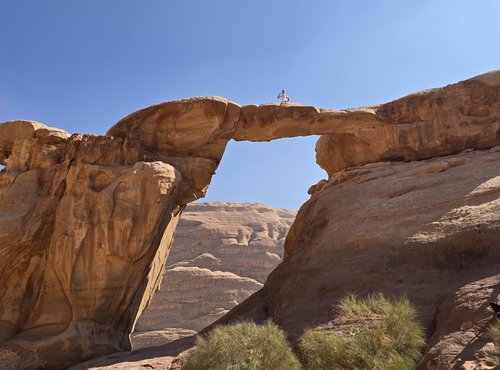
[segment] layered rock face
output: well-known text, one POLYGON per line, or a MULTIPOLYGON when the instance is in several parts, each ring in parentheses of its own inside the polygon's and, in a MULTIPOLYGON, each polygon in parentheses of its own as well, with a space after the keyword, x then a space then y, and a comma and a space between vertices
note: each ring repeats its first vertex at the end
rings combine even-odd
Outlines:
MULTIPOLYGON (((497 201, 498 151, 479 151, 500 145, 500 71, 495 71, 457 84, 425 91, 383 105, 338 111, 293 105, 239 106, 222 98, 208 97, 164 103, 135 112, 112 127, 106 136, 72 135, 27 120, 0 124, 0 163, 6 167, 0 176, 0 256, 3 263, 0 267, 0 363, 5 368, 57 368, 121 348, 129 348, 129 333, 161 280, 162 272, 178 219, 186 204, 204 195, 229 139, 263 141, 287 137, 315 134, 323 135, 317 145, 317 162, 328 172, 329 178, 311 189, 312 199, 303 206, 285 245, 285 259, 262 290, 233 312, 254 317, 273 316, 293 335, 307 324, 327 320, 326 307, 336 302, 347 287, 362 294, 374 289, 399 294, 405 292, 419 309, 430 333, 441 333, 439 338, 432 336, 425 363, 436 368, 454 363, 438 344, 451 339, 461 356, 477 347, 455 339, 458 330, 453 321, 431 324, 434 311, 447 302, 455 302, 473 287, 485 286, 498 293, 498 218, 497 201), (382 162, 420 160, 409 164, 382 162), (304 320, 302 313, 317 315, 304 320), (458 154, 469 148, 476 152, 458 154)), ((474 313, 474 305, 459 304, 456 312, 474 313)))
POLYGON ((150 305, 142 314, 136 325, 136 331, 132 338, 134 349, 149 345, 158 345, 199 331, 218 319, 261 287, 268 275, 281 261, 285 236, 293 221, 296 212, 283 209, 276 209, 263 204, 247 203, 216 203, 194 203, 187 206, 177 227, 176 234, 160 289, 155 295, 150 305))

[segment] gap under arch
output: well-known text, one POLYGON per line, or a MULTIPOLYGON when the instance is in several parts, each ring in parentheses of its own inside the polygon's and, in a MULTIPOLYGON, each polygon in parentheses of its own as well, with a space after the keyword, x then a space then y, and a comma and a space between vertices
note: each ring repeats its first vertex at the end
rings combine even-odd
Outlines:
POLYGON ((315 145, 319 136, 298 137, 279 139, 268 142, 252 142, 244 141, 238 142, 231 140, 228 144, 216 173, 213 177, 205 198, 201 198, 196 202, 211 202, 215 201, 236 202, 260 202, 278 208, 285 208, 296 211, 309 197, 307 190, 320 180, 328 177, 325 171, 316 164, 315 155, 315 145))

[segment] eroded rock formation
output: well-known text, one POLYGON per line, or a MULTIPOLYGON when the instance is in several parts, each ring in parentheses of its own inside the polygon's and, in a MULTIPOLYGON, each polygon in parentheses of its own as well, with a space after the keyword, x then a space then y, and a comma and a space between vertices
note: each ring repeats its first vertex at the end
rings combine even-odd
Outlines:
POLYGON ((170 165, 157 161, 143 162, 139 147, 124 147, 123 141, 105 137, 75 136, 67 138, 58 131, 53 136, 47 128, 48 135, 38 136, 38 132, 15 141, 10 155, 5 161, 7 171, 0 176, 0 284, 1 288, 0 313, 0 362, 2 368, 58 368, 95 355, 130 348, 129 333, 133 328, 137 314, 143 309, 158 283, 161 270, 160 262, 166 258, 180 212, 176 199, 180 192, 181 174, 170 165))
MULTIPOLYGON (((0 265, 0 362, 4 368, 60 368, 83 359, 129 347, 129 333, 159 283, 178 218, 186 204, 204 195, 229 139, 260 141, 311 134, 323 134, 317 145, 317 162, 329 173, 329 179, 312 188, 312 199, 303 206, 285 247, 285 260, 263 289, 232 313, 268 313, 293 334, 306 322, 292 323, 294 315, 303 312, 318 313, 313 322, 325 317, 299 294, 314 299, 314 307, 325 307, 338 299, 341 284, 361 293, 374 289, 407 294, 422 311, 422 317, 432 334, 432 310, 463 287, 486 278, 498 278, 498 151, 492 150, 406 164, 381 162, 419 160, 458 153, 467 149, 488 149, 500 144, 500 72, 497 71, 439 89, 427 90, 383 105, 338 111, 293 105, 240 106, 220 98, 198 98, 160 104, 131 114, 112 127, 106 136, 72 135, 25 120, 0 124, 0 163, 6 166, 0 177, 0 257, 7 262, 0 265), (363 267, 358 260, 368 261, 363 267)), ((457 328, 436 326, 440 332, 456 333, 457 328)), ((443 351, 429 349, 438 358, 447 358, 443 351)), ((498 290, 496 279, 491 289, 498 290)))
POLYGON ((159 345, 199 331, 218 319, 257 290, 261 288, 268 275, 281 261, 285 237, 294 219, 296 212, 254 203, 232 203, 215 202, 211 203, 194 203, 187 206, 177 227, 175 237, 161 285, 161 289, 156 292, 150 305, 142 314, 137 323, 132 339, 134 349, 151 345, 159 345))
POLYGON ((250 317, 257 318, 269 315, 293 335, 299 335, 306 326, 323 325, 334 318, 332 308, 347 291, 364 296, 372 292, 383 292, 388 297, 406 295, 415 306, 431 338, 423 368, 436 369, 452 369, 462 361, 472 360, 489 341, 486 327, 495 320, 487 305, 500 291, 500 146, 486 151, 473 151, 455 155, 408 163, 377 163, 342 171, 325 183, 299 211, 285 243, 286 256, 282 264, 270 274, 264 288, 228 315, 240 318, 248 311, 250 317))

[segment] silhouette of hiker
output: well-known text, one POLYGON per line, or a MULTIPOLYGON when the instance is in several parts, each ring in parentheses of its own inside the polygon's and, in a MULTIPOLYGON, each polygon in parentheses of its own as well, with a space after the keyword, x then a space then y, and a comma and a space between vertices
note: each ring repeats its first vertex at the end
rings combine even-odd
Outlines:
POLYGON ((500 294, 499 294, 496 299, 496 302, 491 302, 490 305, 494 311, 496 315, 497 319, 500 319, 500 294))
POLYGON ((278 94, 277 98, 281 100, 281 101, 280 105, 284 105, 289 101, 289 97, 285 92, 285 90, 283 90, 278 94))

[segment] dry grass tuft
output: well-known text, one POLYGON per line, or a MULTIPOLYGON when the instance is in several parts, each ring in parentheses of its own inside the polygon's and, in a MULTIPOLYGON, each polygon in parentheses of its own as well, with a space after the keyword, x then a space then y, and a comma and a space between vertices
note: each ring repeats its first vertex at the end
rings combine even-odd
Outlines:
POLYGON ((232 325, 221 325, 212 330, 206 339, 201 336, 197 336, 196 349, 187 359, 183 370, 266 370, 270 369, 283 370, 300 370, 300 363, 292 351, 283 331, 269 320, 265 325, 260 325, 250 322, 245 322, 232 325))
POLYGON ((419 324, 416 318, 416 312, 407 299, 391 300, 386 299, 382 294, 372 295, 362 301, 351 293, 342 299, 337 307, 340 321, 356 323, 350 325, 350 333, 329 330, 307 329, 301 338, 300 347, 306 369, 362 369, 399 370, 414 369, 420 360, 425 343, 423 327, 419 324))

